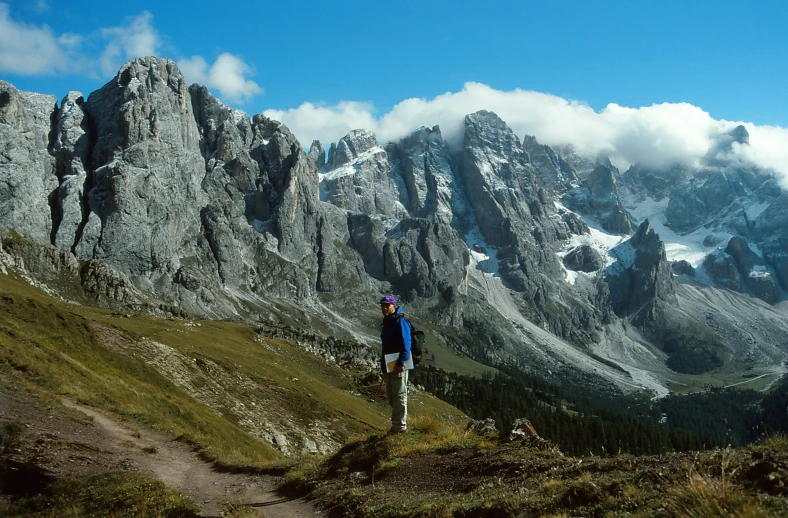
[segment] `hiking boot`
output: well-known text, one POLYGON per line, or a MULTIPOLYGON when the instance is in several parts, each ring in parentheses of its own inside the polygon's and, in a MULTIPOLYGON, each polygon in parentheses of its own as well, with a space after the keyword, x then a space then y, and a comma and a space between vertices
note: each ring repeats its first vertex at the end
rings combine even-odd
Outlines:
POLYGON ((407 429, 402 430, 393 428, 389 430, 386 435, 393 435, 402 434, 407 432, 407 429))

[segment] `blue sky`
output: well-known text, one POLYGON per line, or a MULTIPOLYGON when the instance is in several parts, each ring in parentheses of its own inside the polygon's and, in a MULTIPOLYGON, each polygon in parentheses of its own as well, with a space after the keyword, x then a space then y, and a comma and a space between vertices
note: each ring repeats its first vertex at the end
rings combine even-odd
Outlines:
MULTIPOLYGON (((788 134, 788 2, 694 1, 519 1, 278 2, 220 3, 214 1, 114 2, 34 0, 0 0, 0 77, 21 89, 64 96, 69 89, 89 93, 108 81, 124 61, 143 51, 176 60, 190 81, 202 82, 226 103, 252 114, 264 111, 285 121, 306 145, 313 138, 333 141, 355 125, 367 123, 382 139, 393 138, 419 124, 453 125, 466 104, 470 109, 492 104, 518 133, 531 132, 549 144, 580 139, 580 149, 621 152, 621 164, 642 158, 638 149, 657 144, 622 144, 622 132, 661 133, 683 125, 708 134, 729 129, 732 123, 746 122, 753 138, 770 144, 757 152, 767 166, 788 159, 775 148, 788 134), (610 134, 599 142, 580 132, 598 131, 601 123, 610 134), (562 125, 543 121, 564 118, 562 125), (535 112, 528 118, 515 110, 535 112)), ((697 155, 708 142, 703 134, 676 155, 697 155)), ((666 155, 665 148, 650 149, 651 157, 666 155)), ((680 131, 674 141, 694 140, 680 131)))

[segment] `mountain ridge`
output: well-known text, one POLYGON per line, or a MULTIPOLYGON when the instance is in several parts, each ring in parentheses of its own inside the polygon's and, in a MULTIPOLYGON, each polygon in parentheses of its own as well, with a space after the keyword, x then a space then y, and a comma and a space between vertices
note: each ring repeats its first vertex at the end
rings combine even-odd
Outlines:
MULTIPOLYGON (((658 268, 642 278, 643 302, 652 309, 631 320, 621 304, 632 284, 598 274, 616 261, 599 248, 604 268, 584 272, 569 269, 563 259, 577 237, 593 244, 597 224, 610 239, 622 240, 641 220, 631 215, 644 199, 668 200, 660 227, 683 233, 708 227, 708 243, 740 237, 756 247, 762 262, 747 271, 726 250, 715 251, 745 279, 735 290, 776 302, 784 299, 788 253, 783 249, 786 195, 770 173, 725 162, 723 149, 698 174, 680 173, 691 188, 675 186, 675 173, 634 167, 622 173, 600 158, 593 168, 573 169, 578 159, 540 144, 533 136, 520 140, 496 114, 482 111, 466 116, 463 149, 451 151, 436 128, 421 128, 406 138, 380 145, 369 131, 353 131, 328 150, 325 165, 320 163, 322 145, 315 142, 309 156, 286 127, 259 114, 252 117, 225 106, 200 85, 187 86, 172 60, 143 57, 125 64, 111 82, 84 100, 70 92, 57 108, 55 98, 19 92, 4 82, 0 119, 6 159, 0 162, 5 188, 0 189, 1 221, 82 260, 99 260, 126 277, 131 287, 156 294, 184 310, 210 316, 256 318, 277 307, 306 323, 322 318, 330 331, 375 339, 348 317, 356 311, 372 314, 380 293, 395 292, 417 316, 456 335, 450 346, 489 363, 511 363, 561 376, 604 390, 634 390, 638 385, 588 353, 600 354, 632 373, 643 371, 656 382, 638 386, 662 392, 671 370, 644 357, 695 356, 694 336, 705 336, 699 369, 742 369, 729 328, 721 332, 709 327, 694 292, 679 287, 684 279, 671 276, 665 243, 658 254, 629 239, 639 265, 647 255, 662 254, 658 268), (628 351, 615 355, 607 343, 624 342, 628 351), (678 321, 687 333, 666 333, 678 321)), ((752 350, 754 364, 768 370, 781 366, 788 352, 776 337, 787 328, 782 315, 734 296, 717 298, 747 309, 747 320, 769 314, 752 350)), ((725 275, 696 261, 696 279, 725 287, 725 275)), ((731 142, 747 142, 744 134, 733 132, 731 142)))

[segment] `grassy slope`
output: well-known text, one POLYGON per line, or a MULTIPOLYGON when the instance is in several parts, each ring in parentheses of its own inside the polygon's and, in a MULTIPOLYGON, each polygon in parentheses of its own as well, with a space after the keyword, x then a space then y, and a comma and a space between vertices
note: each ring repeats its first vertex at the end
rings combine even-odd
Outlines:
POLYGON ((320 462, 302 465, 288 474, 291 485, 310 491, 338 514, 361 517, 538 516, 601 516, 678 517, 693 516, 780 517, 788 508, 788 494, 784 482, 788 476, 788 440, 779 436, 759 445, 744 448, 647 456, 617 455, 602 457, 566 457, 541 445, 497 440, 496 436, 482 437, 463 429, 428 419, 414 421, 410 434, 398 436, 373 436, 349 443, 334 455, 320 462))
MULTIPOLYGON (((106 346, 106 330, 120 338, 118 342, 134 344, 142 340, 155 340, 188 357, 207 361, 219 366, 226 378, 235 375, 254 382, 256 386, 229 387, 233 397, 242 400, 249 390, 279 394, 275 401, 279 407, 272 410, 303 422, 319 417, 332 421, 345 437, 387 428, 388 409, 381 400, 370 402, 367 396, 359 396, 351 374, 289 342, 258 337, 248 325, 229 322, 200 321, 190 322, 74 305, 57 300, 10 276, 0 275, 0 377, 7 389, 33 392, 55 404, 64 396, 87 405, 112 411, 132 421, 149 426, 193 444, 210 460, 226 466, 261 467, 282 460, 281 454, 266 443, 246 433, 231 412, 214 412, 131 351, 121 354, 106 346)), ((457 410, 434 398, 422 395, 414 406, 414 414, 460 416, 457 410)))

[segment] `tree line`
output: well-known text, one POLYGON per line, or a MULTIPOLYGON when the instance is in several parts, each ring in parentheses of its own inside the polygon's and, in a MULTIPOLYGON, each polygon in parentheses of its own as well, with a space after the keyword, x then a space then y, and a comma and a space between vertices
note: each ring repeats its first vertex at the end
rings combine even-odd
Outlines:
POLYGON ((761 416, 757 403, 761 396, 753 391, 717 392, 687 396, 671 396, 655 402, 641 396, 598 397, 593 400, 571 388, 560 387, 536 376, 513 368, 501 368, 495 376, 488 375, 478 378, 449 372, 427 366, 413 371, 412 381, 476 419, 493 418, 500 433, 507 433, 510 425, 516 418, 528 418, 539 435, 558 445, 563 452, 571 455, 628 453, 637 454, 656 454, 672 451, 698 450, 750 442, 757 437, 756 425, 761 416))

